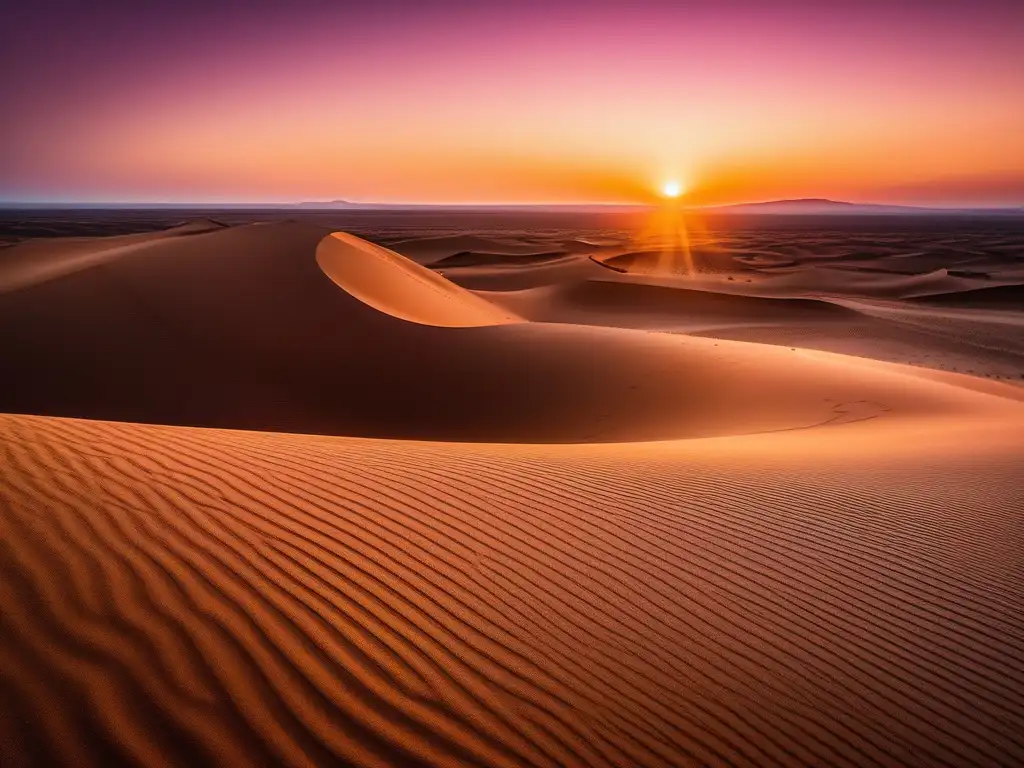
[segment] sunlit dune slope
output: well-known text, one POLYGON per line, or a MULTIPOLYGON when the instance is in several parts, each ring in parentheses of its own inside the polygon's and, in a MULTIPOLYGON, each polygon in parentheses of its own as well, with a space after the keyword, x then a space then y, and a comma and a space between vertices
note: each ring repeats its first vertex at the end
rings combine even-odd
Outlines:
POLYGON ((909 421, 887 418, 780 433, 666 443, 572 446, 474 445, 334 438, 0 416, 0 694, 0 765, 360 765, 633 766, 746 765, 1016 765, 1024 758, 1024 635, 1020 521, 1020 406, 1003 399, 1003 409, 984 416, 929 414, 909 421))
POLYGON ((0 260, 0 293, 21 289, 116 259, 143 252, 153 245, 164 243, 173 238, 222 229, 224 225, 208 220, 197 220, 171 229, 155 232, 99 238, 73 238, 29 240, 8 247, 0 260))
POLYGON ((355 298, 376 309, 398 318, 427 325, 451 327, 464 327, 494 325, 520 321, 518 317, 457 286, 429 269, 418 265, 394 252, 346 233, 335 233, 321 240, 316 252, 317 263, 332 280, 355 298))

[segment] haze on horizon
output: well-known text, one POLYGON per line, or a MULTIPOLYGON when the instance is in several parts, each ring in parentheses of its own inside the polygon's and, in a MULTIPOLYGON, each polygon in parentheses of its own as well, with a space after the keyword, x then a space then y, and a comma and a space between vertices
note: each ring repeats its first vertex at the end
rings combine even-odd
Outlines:
POLYGON ((1024 205, 1024 54, 1018 40, 1024 25, 1024 4, 993 0, 958 2, 776 2, 614 3, 571 0, 484 2, 389 0, 373 3, 252 3, 243 10, 227 2, 138 4, 114 1, 95 8, 44 0, 12 8, 0 33, 0 64, 8 74, 5 139, 0 145, 0 201, 294 202, 337 199, 421 203, 644 203, 671 179, 688 187, 687 202, 702 205, 807 197, 901 204, 983 206, 1024 205))

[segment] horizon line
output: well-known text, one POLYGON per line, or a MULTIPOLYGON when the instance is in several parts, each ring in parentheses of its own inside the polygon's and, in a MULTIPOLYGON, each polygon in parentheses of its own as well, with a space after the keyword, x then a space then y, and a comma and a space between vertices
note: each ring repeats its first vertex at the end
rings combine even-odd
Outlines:
POLYGON ((682 200, 667 200, 662 203, 656 202, 420 202, 404 201, 400 202, 356 201, 340 198, 329 200, 273 201, 151 201, 0 200, 0 209, 51 208, 143 208, 152 209, 175 208, 299 208, 314 209, 318 206, 328 209, 344 210, 347 205, 353 210, 378 208, 399 209, 431 208, 440 209, 466 208, 479 209, 536 208, 622 208, 639 209, 656 208, 666 203, 680 203, 685 208, 697 211, 782 203, 832 204, 840 206, 918 209, 922 211, 983 211, 1024 209, 1024 202, 992 204, 941 204, 850 201, 819 197, 761 199, 738 202, 697 205, 686 205, 682 200))

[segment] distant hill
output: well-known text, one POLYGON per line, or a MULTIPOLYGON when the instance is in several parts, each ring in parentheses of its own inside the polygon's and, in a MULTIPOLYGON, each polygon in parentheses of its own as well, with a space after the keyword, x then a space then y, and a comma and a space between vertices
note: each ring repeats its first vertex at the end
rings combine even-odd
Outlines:
POLYGON ((1024 208, 965 208, 931 207, 855 203, 819 198, 803 198, 701 208, 701 212, 710 213, 735 214, 817 215, 908 215, 955 214, 1024 215, 1024 208))
POLYGON ((705 208, 705 212, 724 213, 778 214, 885 214, 892 213, 901 214, 939 212, 933 209, 910 206, 900 206, 877 204, 860 204, 821 198, 798 199, 780 200, 705 208))
POLYGON ((363 204, 357 203, 341 199, 327 201, 313 201, 297 203, 296 207, 306 208, 329 209, 339 209, 360 208, 367 207, 363 204))

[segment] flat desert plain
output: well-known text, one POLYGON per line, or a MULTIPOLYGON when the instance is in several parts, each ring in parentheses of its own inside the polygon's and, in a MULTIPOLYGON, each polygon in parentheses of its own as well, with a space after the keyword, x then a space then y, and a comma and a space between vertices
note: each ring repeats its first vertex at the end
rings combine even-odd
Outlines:
POLYGON ((1024 761, 1024 230, 1021 220, 764 218, 690 223, 684 235, 643 224, 414 214, 257 216, 250 212, 201 216, 105 212, 6 227, 0 271, 0 764, 5 766, 654 765, 1015 765, 1024 761))

